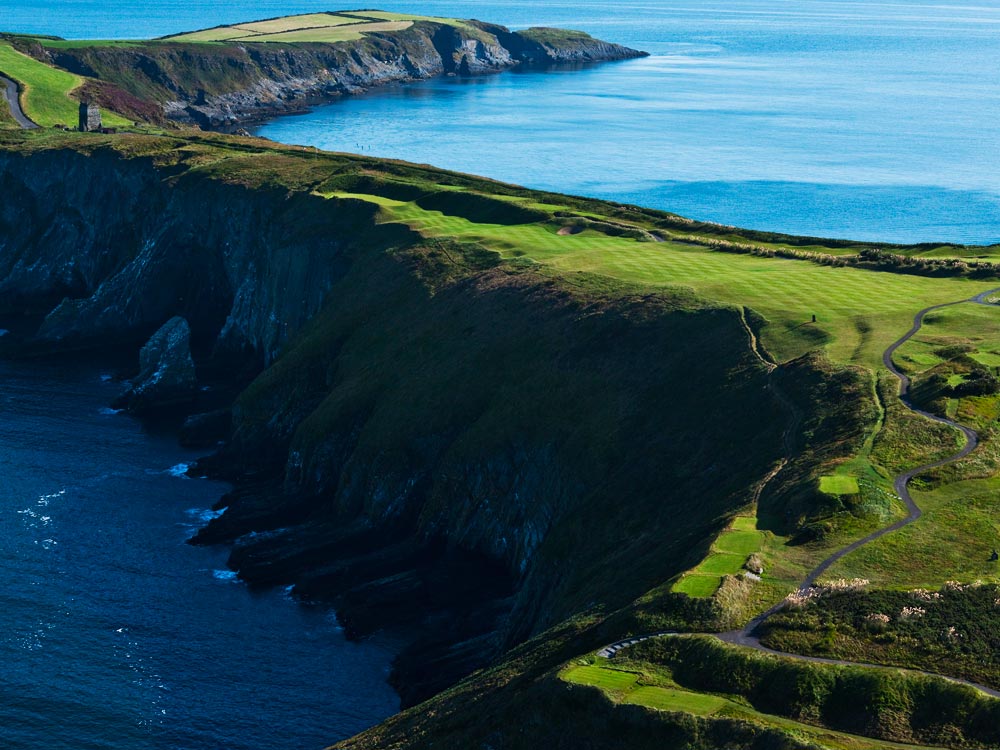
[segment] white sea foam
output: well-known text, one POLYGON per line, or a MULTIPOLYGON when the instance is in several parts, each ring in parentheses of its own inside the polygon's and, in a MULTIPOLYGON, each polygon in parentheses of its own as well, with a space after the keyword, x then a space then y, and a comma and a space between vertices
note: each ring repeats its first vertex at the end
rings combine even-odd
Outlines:
POLYGON ((186 463, 178 463, 165 471, 172 476, 186 478, 186 472, 188 471, 190 464, 186 463))
POLYGON ((235 571, 214 569, 212 572, 213 577, 218 580, 235 582, 238 580, 237 575, 238 575, 235 571))
POLYGON ((229 507, 225 507, 217 510, 194 508, 186 510, 185 513, 203 523, 207 523, 223 515, 229 507))
POLYGON ((122 413, 124 410, 120 409, 116 409, 109 407, 104 407, 99 410, 99 414, 108 416, 115 415, 122 413))
POLYGON ((112 375, 108 373, 104 373, 99 376, 101 377, 100 378, 101 382, 109 382, 113 379, 113 375, 112 375))

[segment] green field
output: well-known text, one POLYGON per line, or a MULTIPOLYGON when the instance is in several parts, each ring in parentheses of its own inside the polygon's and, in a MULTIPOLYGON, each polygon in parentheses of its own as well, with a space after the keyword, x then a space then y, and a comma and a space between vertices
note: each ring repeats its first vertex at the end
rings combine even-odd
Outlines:
POLYGON ((237 38, 233 41, 246 42, 271 42, 336 43, 357 40, 362 38, 369 33, 402 31, 413 26, 411 21, 397 21, 395 22, 381 22, 357 24, 348 26, 337 26, 322 28, 303 29, 237 38))
MULTIPOLYGON (((71 94, 84 83, 83 78, 40 62, 17 51, 9 44, 0 41, 0 72, 22 84, 21 103, 26 115, 39 125, 49 127, 59 124, 74 127, 78 120, 78 102, 71 98, 71 94)), ((106 125, 117 127, 128 126, 131 122, 111 112, 104 112, 103 118, 106 125)))
POLYGON ((852 476, 840 475, 829 475, 820 477, 820 491, 832 495, 857 495, 860 491, 859 486, 856 478, 852 476))
POLYGON ((83 83, 82 77, 51 67, 18 52, 8 44, 0 42, 0 72, 17 81, 24 87, 21 96, 22 106, 27 116, 43 127, 57 124, 74 125, 77 120, 78 103, 70 99, 70 94, 83 83))
POLYGON ((888 742, 829 730, 758 711, 743 703, 726 697, 687 690, 678 686, 667 677, 657 673, 631 671, 626 667, 605 666, 600 664, 568 667, 560 673, 561 679, 568 683, 601 689, 616 702, 641 706, 655 710, 681 712, 703 717, 716 716, 746 720, 756 724, 790 732, 796 737, 810 740, 825 750, 903 750, 929 747, 888 742))
POLYGON ((760 551, 765 544, 766 534, 755 529, 756 519, 748 516, 738 516, 715 540, 711 547, 711 553, 695 567, 686 573, 674 584, 672 591, 697 598, 711 597, 718 589, 724 576, 745 572, 744 566, 750 556, 760 551))
POLYGON ((354 12, 304 14, 201 30, 164 37, 165 42, 206 43, 237 42, 242 43, 335 43, 358 40, 370 33, 381 33, 407 30, 416 22, 425 21, 461 27, 470 31, 476 30, 464 22, 454 19, 366 10, 354 12))
POLYGON ((331 13, 317 13, 311 14, 283 17, 270 20, 236 24, 230 28, 254 34, 268 34, 313 28, 335 27, 340 25, 360 23, 360 19, 354 16, 348 16, 331 13))
POLYGON ((558 225, 544 223, 510 224, 478 222, 382 196, 342 193, 331 196, 355 197, 382 205, 386 221, 400 221, 431 237, 452 237, 479 243, 511 259, 531 260, 564 274, 594 273, 649 286, 684 286, 713 299, 751 307, 770 321, 761 334, 765 347, 780 360, 790 359, 822 346, 834 361, 878 368, 883 350, 909 326, 916 310, 929 305, 961 299, 990 288, 989 283, 962 278, 936 278, 872 272, 853 268, 835 268, 798 260, 723 253, 679 242, 643 242, 590 229, 571 235, 558 235, 558 225), (817 314, 818 323, 812 324, 811 315, 817 314))
POLYGON ((708 598, 715 594, 718 590, 722 580, 720 575, 713 575, 690 572, 684 575, 670 590, 675 593, 682 593, 695 598, 708 598))

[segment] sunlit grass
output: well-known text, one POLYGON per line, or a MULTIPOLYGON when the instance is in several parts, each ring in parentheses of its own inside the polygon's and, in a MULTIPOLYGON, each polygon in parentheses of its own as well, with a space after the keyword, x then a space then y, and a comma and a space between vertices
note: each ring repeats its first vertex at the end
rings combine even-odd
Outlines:
POLYGON ((662 711, 680 712, 703 717, 721 716, 749 721, 755 724, 791 732, 797 737, 812 741, 816 746, 836 750, 914 750, 928 747, 882 741, 830 730, 758 711, 743 703, 725 696, 697 692, 682 688, 658 671, 631 671, 633 667, 602 666, 607 662, 601 662, 597 665, 571 666, 560 672, 560 678, 568 683, 600 689, 617 702, 662 711))
MULTIPOLYGON (((11 45, 0 42, 0 71, 22 85, 21 103, 26 115, 37 124, 49 127, 59 124, 73 126, 77 124, 79 103, 69 95, 85 82, 81 77, 45 64, 15 50, 11 45)), ((106 125, 118 127, 128 125, 132 122, 110 112, 104 112, 102 116, 106 125)))
POLYGON ((508 258, 530 259, 566 274, 593 273, 651 286, 687 286, 710 298, 752 308, 770 320, 761 335, 766 348, 781 359, 791 358, 822 346, 835 361, 879 367, 882 351, 911 324, 914 311, 920 307, 961 299, 988 288, 988 283, 962 278, 934 278, 823 266, 799 260, 728 254, 686 244, 642 242, 589 229, 573 235, 559 236, 558 225, 543 223, 513 225, 476 223, 462 216, 426 210, 415 204, 356 194, 342 194, 378 203, 386 209, 386 220, 401 221, 429 236, 446 236, 482 244, 508 258))
POLYGON ((411 27, 414 22, 426 21, 461 27, 474 36, 482 36, 483 32, 457 19, 375 11, 353 11, 341 13, 318 13, 297 15, 201 30, 165 37, 164 42, 203 43, 244 42, 263 43, 337 43, 362 39, 366 33, 380 33, 402 31, 411 27))

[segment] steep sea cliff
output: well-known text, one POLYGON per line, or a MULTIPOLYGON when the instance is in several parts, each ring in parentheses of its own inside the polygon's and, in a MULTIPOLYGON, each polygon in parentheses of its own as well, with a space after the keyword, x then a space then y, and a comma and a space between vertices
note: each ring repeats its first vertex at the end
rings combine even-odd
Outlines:
POLYGON ((221 128, 297 111, 314 104, 383 85, 447 75, 483 75, 519 67, 535 67, 628 59, 646 55, 642 52, 595 39, 583 33, 552 29, 531 29, 515 33, 502 26, 472 21, 459 24, 440 23, 429 19, 392 33, 370 33, 360 40, 335 44, 318 43, 208 44, 177 41, 154 41, 121 46, 100 44, 50 46, 26 37, 14 41, 26 54, 96 81, 88 86, 88 95, 102 104, 139 119, 194 124, 207 128, 221 128))
MULTIPOLYGON (((251 583, 295 584, 301 597, 333 603, 350 632, 363 635, 386 623, 408 623, 424 636, 397 664, 398 683, 409 701, 425 697, 523 639, 596 602, 620 607, 675 569, 761 467, 739 442, 762 437, 758 421, 705 424, 697 406, 711 401, 722 411, 750 398, 773 411, 736 314, 682 294, 610 293, 598 284, 573 287, 471 245, 431 243, 400 224, 380 224, 369 202, 319 197, 324 187, 369 184, 378 170, 387 191, 416 191, 400 179, 444 181, 460 188, 488 187, 480 181, 430 170, 232 142, 138 137, 109 142, 67 138, 66 148, 9 148, 0 155, 0 184, 8 198, 0 211, 0 229, 6 241, 0 277, 5 317, 32 312, 11 322, 5 349, 19 354, 141 345, 171 317, 186 318, 203 391, 190 409, 223 409, 223 447, 196 469, 238 485, 218 506, 230 508, 196 537, 198 543, 235 543, 229 564, 251 583), (714 498, 682 518, 675 511, 701 492, 714 498), (650 534, 649 513, 669 525, 669 539, 650 534)), ((490 203, 471 199, 452 203, 465 212, 491 210, 490 203)), ((764 428, 776 451, 778 426, 764 428)), ((198 419, 187 436, 198 442, 198 419)))

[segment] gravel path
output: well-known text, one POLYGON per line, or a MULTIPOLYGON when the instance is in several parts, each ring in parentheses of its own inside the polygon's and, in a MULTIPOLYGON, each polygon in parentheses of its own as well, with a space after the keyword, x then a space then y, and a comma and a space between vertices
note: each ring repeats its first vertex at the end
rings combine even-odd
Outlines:
MULTIPOLYGON (((928 413, 913 406, 908 399, 911 384, 909 377, 896 366, 893 357, 896 351, 921 330, 925 317, 935 310, 967 303, 990 305, 990 297, 1000 294, 1000 288, 995 288, 970 298, 928 307, 918 312, 910 330, 887 348, 883 355, 883 364, 900 380, 899 397, 903 404, 912 411, 931 420, 957 428, 965 437, 965 445, 954 454, 943 459, 916 467, 898 475, 893 482, 895 490, 908 509, 907 517, 850 544, 832 554, 811 571, 799 587, 799 592, 803 593, 814 586, 817 579, 835 563, 850 553, 865 545, 912 523, 921 517, 922 511, 910 495, 908 485, 913 478, 930 470, 956 462, 968 456, 978 444, 978 434, 971 428, 949 419, 928 413)), ((785 606, 783 601, 752 620, 741 630, 713 635, 722 641, 754 649, 761 652, 801 661, 844 666, 858 666, 881 669, 900 669, 895 667, 781 652, 763 646, 755 632, 762 623, 785 606)), ((669 632, 635 636, 609 645, 598 651, 598 655, 609 658, 631 645, 657 637, 678 637, 683 634, 669 632)), ((974 688, 996 698, 1000 698, 1000 691, 981 684, 921 670, 902 670, 933 677, 937 677, 974 688)), ((742 318, 755 356, 766 364, 771 375, 777 367, 761 353, 755 336, 746 321, 745 312, 742 318)), ((797 425, 800 418, 791 402, 777 388, 772 382, 769 386, 791 412, 791 425, 797 425)), ((790 458, 790 450, 781 466, 790 458)), ((775 471, 764 482, 773 478, 775 471)), ((791 445, 786 438, 786 447, 791 445)))

